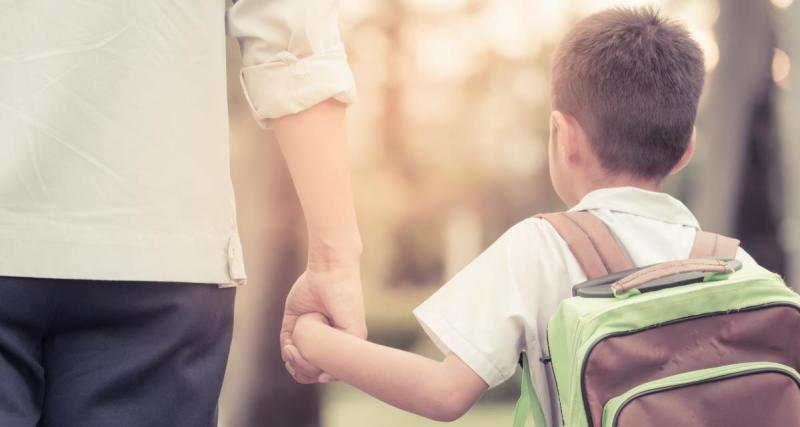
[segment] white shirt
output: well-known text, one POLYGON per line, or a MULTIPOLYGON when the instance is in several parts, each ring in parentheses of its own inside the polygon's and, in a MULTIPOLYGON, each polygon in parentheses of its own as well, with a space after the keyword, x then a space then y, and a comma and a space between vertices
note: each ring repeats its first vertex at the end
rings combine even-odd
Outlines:
POLYGON ((350 104, 354 99, 354 85, 337 29, 337 0, 240 0, 227 12, 224 0, 28 0, 0 2, 0 257, 0 275, 57 278, 191 282, 237 285, 245 278, 235 217, 234 200, 229 171, 225 41, 226 31, 239 40, 243 55, 242 83, 256 118, 261 121, 300 111, 331 97, 350 104))
MULTIPOLYGON (((544 219, 529 218, 511 227, 493 244, 413 312, 425 330, 444 354, 454 352, 492 388, 514 376, 520 352, 527 351, 531 362, 531 376, 550 426, 560 425, 557 397, 542 363, 536 360, 545 353, 547 324, 561 301, 571 296, 571 287, 587 279, 564 241, 544 219)), ((588 210, 606 223, 638 267, 688 257, 698 226, 697 220, 684 204, 667 194, 647 191, 631 187, 620 187, 596 190, 586 195, 571 211, 588 210)), ((755 262, 740 248, 736 257, 745 262, 755 262)))

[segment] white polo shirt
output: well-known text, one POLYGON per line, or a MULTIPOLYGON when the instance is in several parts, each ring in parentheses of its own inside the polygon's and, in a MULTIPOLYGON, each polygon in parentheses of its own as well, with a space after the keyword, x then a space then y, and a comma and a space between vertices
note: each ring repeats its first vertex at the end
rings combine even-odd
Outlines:
POLYGON ((338 33, 337 0, 240 0, 227 11, 224 0, 102 0, 27 0, 0 2, 0 270, 0 275, 53 278, 215 283, 227 286, 242 283, 245 278, 229 169, 226 58, 226 32, 241 44, 243 66, 240 79, 258 122, 303 110, 331 97, 347 103, 354 101, 354 83, 338 33))
MULTIPOLYGON (((571 296, 571 287, 587 279, 564 241, 544 219, 530 218, 515 225, 425 302, 415 309, 414 313, 424 329, 444 354, 454 352, 492 388, 514 376, 520 352, 527 351, 531 358, 532 379, 550 425, 560 425, 557 397, 544 366, 536 361, 546 343, 547 324, 562 300, 571 296)), ((653 192, 631 187, 598 189, 586 195, 571 211, 589 211, 601 219, 610 229, 630 255, 635 265, 641 266, 688 257, 698 226, 697 220, 684 204, 666 193, 653 192)), ((736 255, 743 262, 755 262, 741 248, 736 255)))

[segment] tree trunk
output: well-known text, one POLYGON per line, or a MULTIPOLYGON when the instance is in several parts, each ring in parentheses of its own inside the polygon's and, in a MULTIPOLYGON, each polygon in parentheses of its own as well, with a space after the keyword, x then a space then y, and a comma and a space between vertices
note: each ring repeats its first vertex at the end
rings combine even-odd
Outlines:
POLYGON ((779 158, 774 129, 773 84, 771 74, 774 40, 771 6, 767 0, 727 0, 720 3, 720 14, 715 28, 719 46, 720 60, 707 88, 707 98, 698 123, 698 147, 688 191, 690 203, 701 224, 710 230, 740 237, 743 246, 763 265, 777 271, 783 271, 783 252, 778 240, 781 211, 781 197, 777 164, 779 158))
POLYGON ((800 119, 800 50, 800 5, 796 1, 790 8, 778 12, 778 37, 779 45, 788 55, 792 61, 788 81, 788 89, 779 93, 780 146, 782 151, 781 161, 775 164, 782 164, 785 211, 781 237, 787 252, 787 269, 786 276, 790 284, 794 285, 795 289, 800 289, 800 220, 800 168, 797 163, 800 158, 800 119))

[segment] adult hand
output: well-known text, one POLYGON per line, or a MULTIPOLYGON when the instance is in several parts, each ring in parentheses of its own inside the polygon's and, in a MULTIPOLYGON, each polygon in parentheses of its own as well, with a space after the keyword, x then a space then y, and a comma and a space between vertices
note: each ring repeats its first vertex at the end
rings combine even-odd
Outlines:
POLYGON ((363 339, 367 338, 367 328, 364 314, 363 297, 359 262, 347 265, 321 266, 310 265, 294 284, 287 298, 280 337, 282 356, 287 369, 296 381, 305 384, 329 380, 324 373, 303 359, 292 343, 292 336, 295 324, 300 315, 315 312, 325 315, 333 326, 363 339))

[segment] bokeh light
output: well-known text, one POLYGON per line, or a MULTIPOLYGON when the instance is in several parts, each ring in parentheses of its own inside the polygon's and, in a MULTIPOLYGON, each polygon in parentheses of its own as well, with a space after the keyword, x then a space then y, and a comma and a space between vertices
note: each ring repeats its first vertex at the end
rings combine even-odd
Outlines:
POLYGON ((793 4, 794 0, 771 0, 771 3, 775 6, 784 9, 789 7, 793 4))
POLYGON ((791 68, 791 60, 787 53, 783 50, 776 48, 774 51, 772 62, 772 77, 775 83, 782 89, 788 89, 789 85, 789 79, 791 68))

